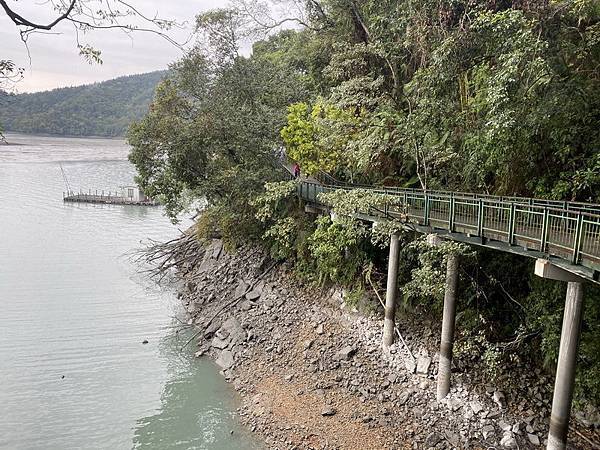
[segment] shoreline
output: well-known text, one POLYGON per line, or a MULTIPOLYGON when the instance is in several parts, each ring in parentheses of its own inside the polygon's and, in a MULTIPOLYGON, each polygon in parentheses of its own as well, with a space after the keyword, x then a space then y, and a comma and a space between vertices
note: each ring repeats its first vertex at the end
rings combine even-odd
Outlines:
MULTIPOLYGON (((408 348, 396 343, 385 354, 381 347, 381 319, 377 313, 360 314, 345 304, 343 291, 333 289, 325 290, 303 285, 294 279, 285 264, 275 266, 261 250, 254 248, 239 249, 234 255, 226 252, 221 241, 216 238, 206 247, 198 263, 179 268, 179 275, 184 282, 180 297, 194 325, 198 327, 196 357, 213 357, 227 381, 239 392, 242 402, 239 413, 242 424, 263 439, 268 448, 402 449, 407 448, 540 448, 546 442, 552 380, 538 370, 509 371, 498 386, 485 382, 476 371, 463 366, 454 374, 450 396, 438 403, 435 398, 435 382, 437 367, 438 325, 425 316, 400 318, 399 324, 408 348)), ((571 448, 591 448, 585 435, 595 432, 572 425, 569 441, 571 448)))

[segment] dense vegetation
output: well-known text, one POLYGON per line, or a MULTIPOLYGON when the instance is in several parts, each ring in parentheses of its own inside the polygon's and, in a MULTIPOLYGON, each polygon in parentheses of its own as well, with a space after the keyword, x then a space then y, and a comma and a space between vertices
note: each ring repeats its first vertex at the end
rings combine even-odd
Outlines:
POLYGON ((49 91, 27 94, 15 94, 0 93, 0 123, 5 130, 17 132, 79 136, 123 136, 132 122, 141 118, 146 113, 155 88, 166 72, 158 71, 144 74, 121 77, 112 80, 81 86, 56 89, 49 91))
MULTIPOLYGON (((594 0, 522 1, 512 0, 481 2, 454 0, 411 2, 383 1, 323 0, 307 2, 300 31, 279 31, 254 44, 252 57, 241 57, 237 51, 250 23, 263 30, 268 21, 255 15, 264 10, 249 1, 241 10, 215 10, 197 17, 198 46, 172 66, 172 75, 158 87, 149 115, 130 128, 131 160, 138 167, 140 182, 148 194, 161 198, 173 218, 193 200, 205 196, 209 206, 198 222, 199 236, 221 234, 230 246, 249 239, 268 245, 274 257, 291 262, 299 276, 316 283, 338 283, 349 287, 352 299, 381 284, 385 262, 386 229, 373 229, 342 214, 353 204, 380 201, 363 193, 333 195, 327 200, 340 212, 338 221, 305 215, 295 199, 293 182, 283 182, 277 159, 280 147, 307 172, 326 171, 346 180, 386 185, 463 190, 501 194, 533 195, 557 199, 600 201, 600 5, 594 0)), ((530 259, 450 245, 439 249, 429 248, 418 235, 404 232, 399 284, 407 313, 416 309, 439 315, 444 277, 443 262, 448 251, 462 254, 458 356, 483 365, 491 377, 497 376, 499 366, 538 363, 552 372, 557 357, 565 284, 534 278, 530 259)), ((600 292, 588 286, 577 384, 579 398, 600 402, 600 292)))

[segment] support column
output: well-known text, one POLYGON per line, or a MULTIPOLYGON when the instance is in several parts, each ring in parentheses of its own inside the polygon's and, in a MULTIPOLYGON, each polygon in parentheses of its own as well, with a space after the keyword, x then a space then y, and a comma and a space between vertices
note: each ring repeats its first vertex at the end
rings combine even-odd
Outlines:
POLYGON ((396 309, 397 287, 398 268, 399 248, 399 235, 395 233, 390 236, 390 245, 388 267, 386 298, 384 323, 383 336, 383 346, 388 347, 394 343, 395 319, 396 309))
POLYGON ((437 401, 441 400, 448 394, 450 387, 451 371, 453 347, 453 343, 455 328, 456 304, 456 298, 458 278, 458 265, 459 263, 457 255, 449 254, 447 258, 447 269, 444 300, 443 315, 440 350, 437 386, 437 401))
POLYGON ((577 350, 580 332, 583 301, 583 284, 578 281, 570 281, 567 288, 557 369, 554 390, 547 450, 561 450, 566 449, 569 420, 574 386, 577 350))

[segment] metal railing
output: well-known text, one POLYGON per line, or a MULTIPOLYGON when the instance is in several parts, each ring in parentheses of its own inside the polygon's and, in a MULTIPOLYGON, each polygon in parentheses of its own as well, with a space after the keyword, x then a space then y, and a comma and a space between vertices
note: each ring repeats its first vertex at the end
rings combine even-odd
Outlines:
POLYGON ((568 202, 516 197, 506 197, 456 192, 432 191, 359 185, 340 182, 329 175, 320 173, 313 177, 316 181, 301 179, 298 185, 298 193, 301 198, 316 205, 326 206, 318 199, 318 194, 340 190, 364 189, 400 198, 401 207, 385 204, 381 211, 355 211, 357 213, 377 221, 383 217, 401 219, 419 226, 429 228, 432 232, 439 231, 481 239, 483 246, 489 241, 503 242, 509 246, 519 247, 526 251, 534 251, 559 258, 568 264, 585 267, 594 271, 600 271, 600 205, 577 202, 568 202))

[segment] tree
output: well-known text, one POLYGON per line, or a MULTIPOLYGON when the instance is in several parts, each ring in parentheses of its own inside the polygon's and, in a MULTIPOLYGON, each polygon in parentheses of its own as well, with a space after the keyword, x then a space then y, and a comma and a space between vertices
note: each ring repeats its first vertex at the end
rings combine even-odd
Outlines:
MULTIPOLYGON (((287 105, 306 98, 306 89, 301 74, 283 62, 277 52, 269 51, 278 47, 275 41, 271 41, 271 49, 256 47, 253 56, 248 58, 237 55, 241 37, 240 18, 232 10, 217 10, 198 16, 197 23, 200 36, 205 37, 182 60, 172 65, 172 77, 160 86, 147 116, 130 128, 129 141, 132 146, 130 158, 138 170, 140 183, 148 194, 162 198, 172 219, 183 209, 190 198, 205 198, 211 206, 221 208, 224 214, 237 214, 237 224, 254 222, 252 211, 248 207, 249 201, 257 191, 261 191, 265 181, 276 179, 275 150, 281 146, 279 132, 285 122, 287 105)), ((281 47, 287 46, 283 37, 281 47)))
MULTIPOLYGON (((27 39, 32 33, 45 32, 53 30, 62 23, 71 23, 76 33, 76 44, 81 56, 91 63, 102 63, 101 51, 87 44, 80 42, 80 34, 84 34, 92 30, 103 30, 118 29, 127 33, 139 32, 152 33, 159 36, 174 45, 181 48, 181 44, 174 40, 167 32, 173 28, 182 26, 175 21, 147 15, 135 6, 123 0, 105 0, 100 7, 92 0, 50 0, 39 5, 40 10, 48 13, 49 18, 44 22, 22 15, 9 0, 0 0, 0 6, 5 14, 16 26, 23 42, 27 45, 27 39)), ((7 60, 0 60, 0 66, 13 63, 7 60)))

